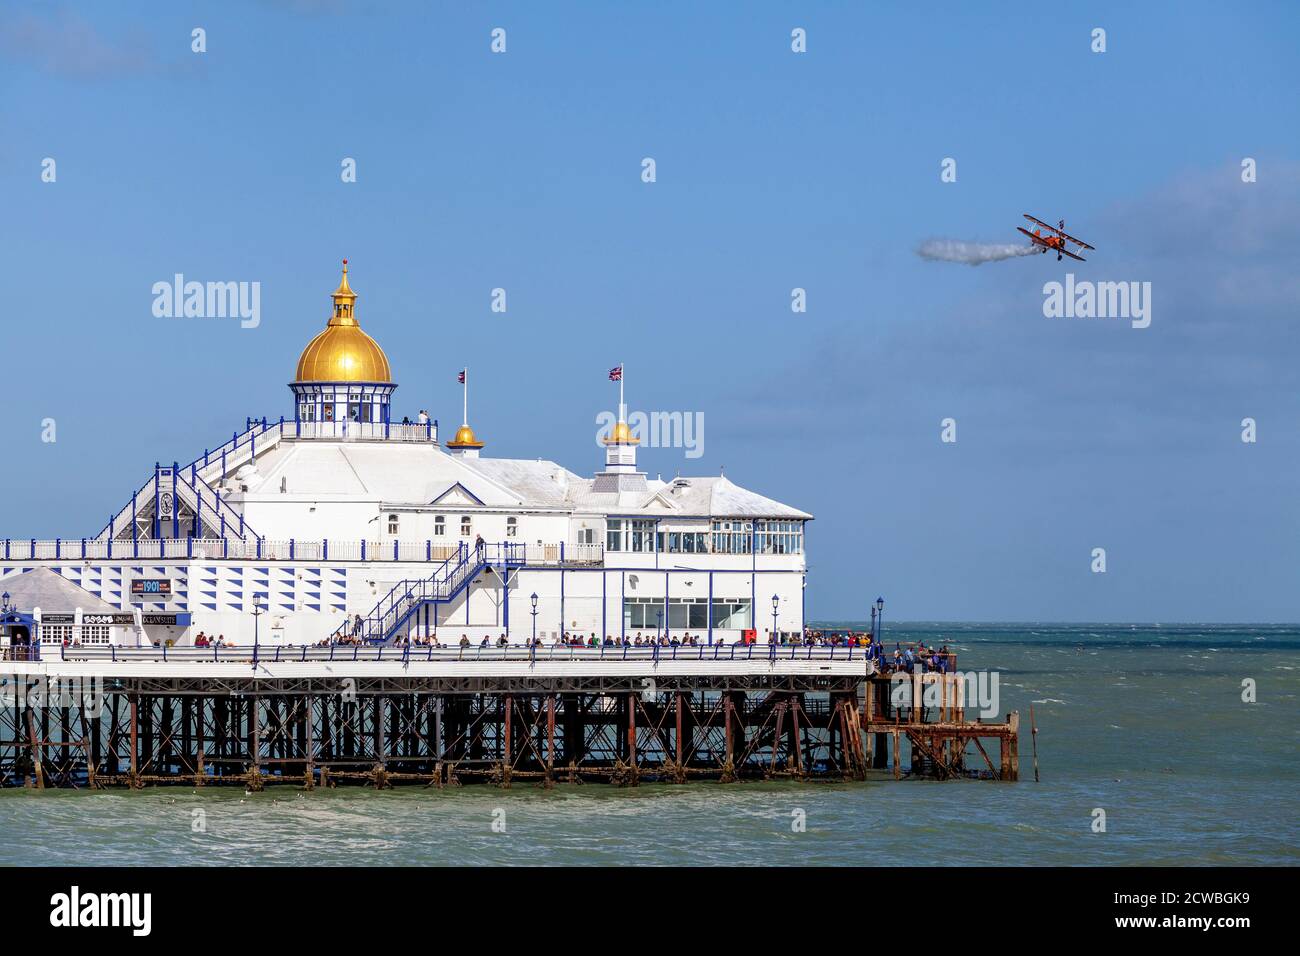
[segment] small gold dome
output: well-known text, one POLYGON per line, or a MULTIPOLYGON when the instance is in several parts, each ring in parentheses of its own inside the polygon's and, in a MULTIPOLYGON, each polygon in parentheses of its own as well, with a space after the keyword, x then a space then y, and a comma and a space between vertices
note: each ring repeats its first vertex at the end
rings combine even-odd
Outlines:
POLYGON ((453 440, 446 442, 448 448, 480 448, 484 447, 484 443, 477 440, 475 434, 470 426, 466 424, 459 427, 453 440))
POLYGON ((347 262, 345 258, 341 283, 333 294, 334 306, 327 328, 315 336, 300 355, 295 378, 295 382, 348 382, 391 383, 392 377, 388 359, 378 344, 359 327, 354 312, 356 295, 348 285, 347 262))
POLYGON ((627 423, 623 421, 619 421, 614 426, 609 436, 603 440, 605 445, 632 445, 639 444, 639 439, 633 436, 630 428, 627 423))

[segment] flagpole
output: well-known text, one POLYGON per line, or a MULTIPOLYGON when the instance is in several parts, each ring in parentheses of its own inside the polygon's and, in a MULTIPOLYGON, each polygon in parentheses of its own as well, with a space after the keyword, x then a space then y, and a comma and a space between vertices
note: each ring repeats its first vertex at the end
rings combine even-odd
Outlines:
POLYGON ((620 366, 619 384, 620 388, 619 415, 619 421, 626 421, 626 416, 624 398, 624 382, 626 371, 625 363, 621 361, 620 366))
POLYGON ((463 370, 463 418, 462 425, 467 427, 468 423, 467 409, 468 381, 468 370, 466 366, 463 370))

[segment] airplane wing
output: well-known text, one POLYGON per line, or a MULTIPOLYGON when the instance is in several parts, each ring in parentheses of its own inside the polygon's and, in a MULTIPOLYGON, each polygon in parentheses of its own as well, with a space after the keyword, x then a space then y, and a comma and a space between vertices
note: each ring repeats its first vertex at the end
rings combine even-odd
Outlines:
POLYGON ((1064 231, 1057 230, 1058 233, 1064 238, 1076 244, 1084 249, 1093 250, 1096 248, 1094 247, 1063 232, 1064 231))
POLYGON ((1043 241, 1042 237, 1036 236, 1023 227, 1017 227, 1017 229, 1028 237, 1032 243, 1039 245, 1047 245, 1043 241))
MULTIPOLYGON (((1064 249, 1059 250, 1063 254, 1079 261, 1087 261, 1084 258, 1064 249)), ((1093 248, 1091 247, 1085 247, 1088 248, 1093 248)))
POLYGON ((1028 214, 1023 214, 1024 218, 1030 221, 1055 232, 1061 231, 1056 227, 1051 225, 1028 214))

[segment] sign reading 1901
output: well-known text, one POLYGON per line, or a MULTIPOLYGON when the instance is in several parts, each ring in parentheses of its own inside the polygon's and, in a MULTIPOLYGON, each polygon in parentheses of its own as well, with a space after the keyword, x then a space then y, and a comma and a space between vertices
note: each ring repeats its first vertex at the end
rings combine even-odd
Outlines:
POLYGON ((168 595, 172 594, 172 582, 168 579, 132 579, 131 584, 131 591, 133 595, 145 594, 168 595))

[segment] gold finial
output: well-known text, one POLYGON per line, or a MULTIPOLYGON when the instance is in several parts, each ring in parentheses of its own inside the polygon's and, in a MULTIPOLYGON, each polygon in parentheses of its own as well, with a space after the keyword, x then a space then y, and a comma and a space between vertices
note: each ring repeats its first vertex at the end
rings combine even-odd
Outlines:
POLYGON ((484 443, 478 439, 469 424, 463 424, 457 431, 455 437, 446 443, 447 448, 458 449, 479 449, 484 447, 484 443))
POLYGON ((605 445, 634 445, 639 444, 640 439, 634 436, 628 424, 624 420, 620 419, 614 426, 609 436, 602 440, 605 445))
POLYGON ((334 302, 333 313, 328 324, 332 326, 357 326, 354 314, 356 295, 349 286, 348 275, 347 259, 343 259, 341 282, 332 295, 334 302))

